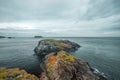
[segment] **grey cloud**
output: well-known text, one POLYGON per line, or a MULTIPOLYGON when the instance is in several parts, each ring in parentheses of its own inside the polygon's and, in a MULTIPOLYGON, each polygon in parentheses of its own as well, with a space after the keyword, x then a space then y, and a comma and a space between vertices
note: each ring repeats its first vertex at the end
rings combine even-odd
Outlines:
POLYGON ((84 15, 86 15, 85 19, 91 20, 89 19, 103 18, 108 17, 112 15, 116 15, 120 13, 120 4, 119 6, 120 2, 119 0, 108 0, 110 1, 106 0, 91 0, 89 3, 89 7, 87 8, 89 8, 86 14, 84 15))
POLYGON ((25 20, 34 20, 49 19, 60 18, 62 17, 61 13, 67 10, 67 3, 64 3, 64 1, 60 1, 52 0, 51 1, 47 0, 33 0, 35 1, 31 0, 16 0, 18 1, 14 0, 1 0, 0 3, 0 13, 1 11, 0 16, 1 17, 0 20, 2 21, 6 21, 4 20, 8 21, 25 20))
POLYGON ((8 35, 12 35, 16 34, 16 36, 31 36, 40 34, 47 36, 108 36, 115 36, 120 33, 120 1, 118 0, 72 0, 0 0, 0 35, 4 35, 2 34, 8 35))
POLYGON ((89 20, 90 19, 94 19, 102 17, 106 17, 110 16, 114 14, 119 14, 120 12, 120 1, 118 0, 108 0, 110 1, 104 0, 86 0, 77 0, 73 1, 69 0, 64 1, 64 0, 33 0, 35 1, 31 0, 0 0, 0 15, 1 19, 0 20, 3 21, 8 20, 8 21, 25 20, 30 20, 53 19, 61 19, 74 18, 85 19, 89 20), (89 4, 84 4, 84 3, 88 3, 89 4), (85 12, 85 13, 82 12, 86 11, 85 12), (80 8, 83 7, 82 9, 80 8), (85 5, 82 5, 83 4, 85 5))

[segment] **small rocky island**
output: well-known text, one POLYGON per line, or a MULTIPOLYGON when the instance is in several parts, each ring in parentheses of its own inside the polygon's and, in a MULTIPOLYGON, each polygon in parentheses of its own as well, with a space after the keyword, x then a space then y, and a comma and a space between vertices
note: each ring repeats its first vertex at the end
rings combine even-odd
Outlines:
POLYGON ((34 36, 34 38, 44 38, 41 36, 34 36))
POLYGON ((68 40, 58 40, 50 39, 47 39, 39 41, 38 45, 36 46, 34 50, 36 55, 38 56, 41 61, 40 66, 40 68, 42 71, 39 77, 37 77, 34 75, 30 74, 23 70, 16 69, 12 69, 0 68, 0 80, 107 80, 105 76, 101 73, 96 70, 97 69, 91 68, 91 67, 88 63, 84 61, 77 58, 78 57, 73 56, 70 54, 68 53, 74 52, 80 48, 80 45, 76 43, 72 42, 68 40))

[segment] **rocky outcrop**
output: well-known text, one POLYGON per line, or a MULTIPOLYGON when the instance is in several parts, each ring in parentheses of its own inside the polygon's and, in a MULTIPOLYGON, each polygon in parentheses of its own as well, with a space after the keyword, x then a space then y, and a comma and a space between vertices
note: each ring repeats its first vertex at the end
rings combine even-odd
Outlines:
MULTIPOLYGON (((46 78, 46 76, 49 78, 45 79, 43 78, 43 80, 49 80, 47 79, 52 80, 105 80, 107 79, 102 76, 101 77, 98 75, 94 74, 92 70, 91 71, 91 67, 88 65, 89 64, 71 55, 64 51, 61 51, 56 54, 54 53, 51 53, 45 57, 45 68, 46 70, 44 75, 46 78)), ((43 76, 41 76, 42 79, 43 76)))
POLYGON ((34 75, 28 73, 24 70, 21 70, 17 68, 12 69, 0 68, 0 80, 39 80, 39 78, 34 75))
POLYGON ((0 80, 107 80, 103 73, 100 73, 97 69, 93 68, 90 67, 88 63, 81 60, 67 53, 69 52, 73 52, 77 50, 80 46, 77 44, 73 42, 71 42, 67 40, 59 40, 47 39, 45 40, 41 40, 38 45, 35 49, 36 54, 39 55, 39 60, 40 59, 42 59, 42 63, 40 63, 40 67, 42 71, 40 75, 41 75, 40 78, 39 78, 34 75, 28 73, 24 70, 19 70, 18 68, 12 69, 0 68, 0 80), (41 57, 42 55, 42 58, 40 58, 41 57))
POLYGON ((40 80, 106 80, 106 77, 101 73, 94 68, 91 68, 88 63, 81 60, 67 53, 72 52, 73 52, 77 50, 80 46, 76 43, 66 40, 58 40, 50 39, 46 39, 44 40, 39 41, 39 42, 37 46, 34 50, 36 54, 40 57, 42 56, 43 57, 39 59, 43 59, 42 62, 42 67, 40 67, 44 70, 43 71, 41 75, 40 80))
POLYGON ((34 50, 36 54, 40 56, 44 56, 52 52, 57 52, 61 50, 63 50, 67 52, 73 52, 77 50, 77 49, 81 46, 76 43, 66 40, 58 40, 50 39, 46 39, 44 40, 39 41, 38 45, 36 46, 34 50))

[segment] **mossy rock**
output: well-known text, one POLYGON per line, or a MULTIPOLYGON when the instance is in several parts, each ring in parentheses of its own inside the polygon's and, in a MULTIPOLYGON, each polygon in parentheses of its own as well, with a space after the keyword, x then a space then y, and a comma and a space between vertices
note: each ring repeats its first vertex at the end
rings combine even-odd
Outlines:
POLYGON ((50 80, 107 80, 104 78, 105 79, 100 79, 102 78, 98 76, 93 73, 90 66, 88 65, 89 64, 77 58, 62 50, 56 53, 52 53, 48 54, 45 58, 46 61, 45 66, 46 71, 45 71, 47 75, 50 80))
POLYGON ((39 80, 39 78, 32 74, 27 73, 25 70, 20 70, 19 68, 9 69, 4 68, 0 68, 0 80, 39 80))
POLYGON ((63 40, 49 39, 45 39, 40 41, 39 42, 37 46, 36 46, 34 50, 37 55, 41 56, 45 55, 44 56, 52 52, 58 52, 62 50, 66 51, 67 52, 73 52, 77 50, 79 50, 77 49, 81 46, 79 44, 72 42, 68 40, 63 40))

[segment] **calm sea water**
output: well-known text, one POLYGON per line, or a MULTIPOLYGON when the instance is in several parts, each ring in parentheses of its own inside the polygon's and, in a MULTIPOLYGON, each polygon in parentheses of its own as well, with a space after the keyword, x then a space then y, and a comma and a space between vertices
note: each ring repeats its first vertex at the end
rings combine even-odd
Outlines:
MULTIPOLYGON (((55 38, 58 39, 67 39, 75 42, 81 45, 82 46, 79 50, 74 53, 71 54, 75 56, 76 56, 85 61, 89 62, 89 63, 91 66, 96 68, 100 70, 100 71, 105 73, 108 78, 108 80, 120 80, 120 38, 55 38)), ((0 67, 2 67, 13 68, 18 67, 22 69, 26 69, 27 71, 31 73, 38 74, 40 73, 39 65, 39 61, 38 57, 34 55, 34 51, 33 50, 37 44, 40 39, 30 38, 16 38, 14 39, 0 39, 0 67)))

